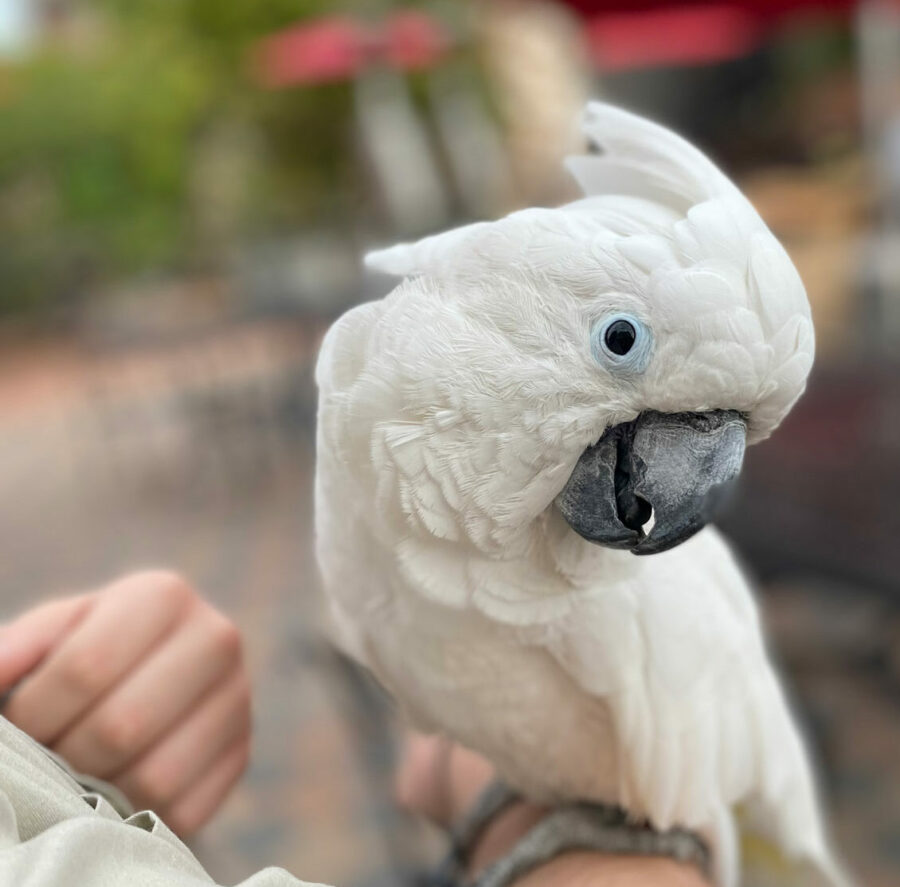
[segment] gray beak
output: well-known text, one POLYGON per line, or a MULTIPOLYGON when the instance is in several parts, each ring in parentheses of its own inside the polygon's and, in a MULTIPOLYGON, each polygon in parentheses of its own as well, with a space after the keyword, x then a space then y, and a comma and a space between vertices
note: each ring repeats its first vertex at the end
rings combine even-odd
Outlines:
POLYGON ((708 412, 667 414, 648 410, 633 421, 609 428, 600 440, 583 453, 555 503, 572 529, 587 540, 609 547, 629 550, 635 554, 651 554, 671 549, 699 531, 709 522, 740 471, 746 443, 746 422, 740 413, 729 409, 708 412), (652 529, 643 530, 653 516, 652 529))

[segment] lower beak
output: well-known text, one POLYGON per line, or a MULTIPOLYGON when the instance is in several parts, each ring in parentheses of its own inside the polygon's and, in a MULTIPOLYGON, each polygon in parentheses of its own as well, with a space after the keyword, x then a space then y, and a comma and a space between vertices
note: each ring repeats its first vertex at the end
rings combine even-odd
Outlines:
POLYGON ((640 414, 635 421, 611 427, 600 440, 583 453, 555 503, 572 529, 587 540, 613 548, 627 549, 636 554, 653 554, 673 548, 699 531, 710 521, 740 472, 746 443, 746 422, 741 414, 730 409, 707 412, 670 414, 651 411, 640 414))

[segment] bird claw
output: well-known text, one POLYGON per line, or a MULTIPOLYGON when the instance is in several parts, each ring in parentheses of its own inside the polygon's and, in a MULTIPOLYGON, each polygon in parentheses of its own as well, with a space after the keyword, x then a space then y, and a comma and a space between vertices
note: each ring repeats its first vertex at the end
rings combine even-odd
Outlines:
POLYGON ((431 880, 430 887, 458 887, 463 883, 467 863, 476 844, 489 824, 504 810, 516 801, 521 800, 521 796, 500 779, 492 781, 479 795, 472 806, 451 833, 451 846, 444 860, 440 863, 431 880))
MULTIPOLYGON (((568 851, 581 850, 594 851, 609 855, 664 856, 697 866, 707 874, 710 860, 707 845, 695 834, 680 827, 658 832, 647 824, 631 822, 622 808, 604 804, 574 803, 554 809, 531 828, 505 856, 491 864, 477 875, 468 887, 505 887, 528 872, 568 851)), ((465 881, 465 865, 472 849, 484 830, 497 814, 520 797, 501 781, 491 784, 479 798, 454 835, 451 851, 438 871, 436 881, 442 887, 457 887, 465 881)))

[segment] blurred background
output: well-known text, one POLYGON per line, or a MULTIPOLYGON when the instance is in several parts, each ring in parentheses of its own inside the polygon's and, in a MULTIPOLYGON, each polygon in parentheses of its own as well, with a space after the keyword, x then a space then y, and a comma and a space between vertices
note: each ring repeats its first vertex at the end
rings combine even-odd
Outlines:
POLYGON ((163 564, 183 571, 244 627, 256 682, 256 744, 251 772, 196 847, 214 875, 230 883, 269 863, 340 886, 411 883, 440 849, 436 837, 392 808, 389 783, 397 730, 387 701, 319 639, 311 533, 315 352, 323 330, 345 307, 386 292, 389 281, 362 277, 358 255, 367 247, 536 204, 554 204, 575 196, 559 161, 579 145, 574 122, 586 96, 603 97, 667 122, 711 152, 736 178, 791 253, 808 287, 820 343, 809 392, 773 440, 749 452, 741 497, 724 523, 761 590, 775 649, 816 750, 838 842, 865 884, 894 885, 900 880, 900 212, 900 3, 784 0, 681 4, 652 2, 422 2, 295 0, 0 0, 0 616, 10 616, 43 596, 102 582, 126 568, 163 564))

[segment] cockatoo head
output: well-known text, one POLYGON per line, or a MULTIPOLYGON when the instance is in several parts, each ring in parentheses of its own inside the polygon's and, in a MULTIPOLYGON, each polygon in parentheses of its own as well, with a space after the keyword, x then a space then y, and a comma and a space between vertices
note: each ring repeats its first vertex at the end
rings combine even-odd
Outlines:
POLYGON ((701 152, 664 128, 610 106, 591 103, 585 113, 584 132, 598 153, 572 158, 568 164, 587 197, 558 209, 520 211, 496 222, 473 225, 368 255, 368 266, 408 278, 395 293, 398 315, 385 359, 404 366, 402 415, 427 419, 432 459, 454 478, 453 504, 469 534, 501 543, 548 508, 557 508, 576 534, 602 545, 647 554, 669 549, 701 529, 741 466, 745 445, 768 437, 802 392, 813 360, 813 332, 805 290, 787 254, 742 194, 701 152))

